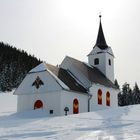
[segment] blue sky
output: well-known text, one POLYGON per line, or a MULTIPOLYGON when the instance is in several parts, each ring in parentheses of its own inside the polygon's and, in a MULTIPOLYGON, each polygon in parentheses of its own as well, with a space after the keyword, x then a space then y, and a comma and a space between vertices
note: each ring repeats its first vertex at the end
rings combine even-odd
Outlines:
POLYGON ((122 85, 126 81, 132 85, 136 82, 140 85, 140 53, 140 15, 139 17, 140 9, 140 0, 73 0, 0 0, 0 41, 8 43, 17 47, 18 48, 26 50, 28 53, 33 54, 42 60, 55 65, 60 64, 66 55, 76 58, 83 61, 87 61, 87 55, 92 49, 96 41, 97 34, 99 25, 99 13, 102 12, 102 23, 105 36, 108 45, 111 46, 115 55, 115 76, 122 85))

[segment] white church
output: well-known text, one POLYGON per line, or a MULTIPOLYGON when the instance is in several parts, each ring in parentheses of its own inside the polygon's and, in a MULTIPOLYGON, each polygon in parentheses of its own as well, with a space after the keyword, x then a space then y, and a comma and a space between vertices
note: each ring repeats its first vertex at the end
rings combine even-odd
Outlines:
POLYGON ((114 81, 114 55, 112 49, 107 44, 104 35, 101 22, 101 15, 100 20, 99 29, 95 45, 91 51, 88 55, 88 63, 83 62, 71 57, 66 56, 62 62, 59 66, 55 66, 48 64, 44 62, 39 65, 31 70, 26 76, 22 82, 16 90, 15 89, 14 95, 17 95, 18 100, 17 105, 17 110, 18 112, 22 111, 26 111, 40 109, 45 110, 49 116, 59 116, 69 114, 78 114, 78 113, 94 111, 103 109, 107 109, 118 106, 118 97, 119 89, 115 86, 114 81))

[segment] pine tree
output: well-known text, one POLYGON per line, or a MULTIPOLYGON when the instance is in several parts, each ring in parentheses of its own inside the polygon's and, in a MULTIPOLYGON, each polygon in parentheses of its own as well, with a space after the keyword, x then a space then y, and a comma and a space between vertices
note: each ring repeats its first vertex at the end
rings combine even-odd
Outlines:
POLYGON ((119 89, 120 87, 118 83, 117 79, 115 79, 114 83, 117 88, 119 89))
POLYGON ((136 82, 135 85, 133 89, 134 99, 134 104, 140 104, 140 91, 138 86, 136 82))
POLYGON ((122 94, 122 92, 119 92, 118 97, 118 104, 119 106, 123 106, 123 99, 124 101, 122 94))
POLYGON ((121 100, 122 104, 122 106, 129 105, 132 99, 130 99, 131 97, 132 91, 128 83, 125 83, 122 87, 122 91, 121 98, 122 102, 121 100))

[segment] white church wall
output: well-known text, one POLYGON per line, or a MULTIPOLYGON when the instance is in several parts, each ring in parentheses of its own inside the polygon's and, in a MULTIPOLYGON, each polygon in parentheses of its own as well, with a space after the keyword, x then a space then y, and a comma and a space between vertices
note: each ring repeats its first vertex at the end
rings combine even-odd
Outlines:
POLYGON ((44 97, 45 101, 45 109, 48 113, 49 115, 47 116, 59 116, 60 114, 60 102, 61 104, 60 100, 61 98, 60 91, 58 92, 56 92, 52 94, 53 93, 48 93, 46 99, 44 97), (53 114, 50 114, 51 109, 53 112, 53 114))
POLYGON ((84 94, 80 93, 76 93, 71 91, 62 91, 61 94, 61 115, 64 115, 65 114, 64 109, 66 107, 70 108, 69 109, 69 110, 68 114, 73 114, 73 103, 74 99, 78 99, 79 103, 79 113, 86 112, 88 111, 88 96, 84 94))
POLYGON ((57 82, 53 76, 52 76, 46 71, 42 72, 34 73, 27 74, 27 75, 22 82, 18 88, 18 90, 17 88, 14 94, 16 95, 23 94, 27 94, 42 93, 51 92, 59 90, 63 89, 62 88, 57 82), (32 86, 33 83, 36 79, 38 75, 39 77, 44 84, 45 85, 40 85, 40 87, 38 89, 34 86, 32 86))
POLYGON ((72 64, 69 58, 68 57, 67 55, 62 62, 60 66, 61 68, 66 69, 66 70, 70 68, 72 64))
POLYGON ((18 95, 17 100, 17 112, 25 111, 32 110, 33 110, 32 102, 33 98, 33 95, 29 94, 31 95, 26 96, 28 95, 18 95))
POLYGON ((108 77, 108 79, 114 83, 114 57, 111 55, 107 53, 106 56, 106 77, 108 77), (111 65, 109 65, 109 58, 111 62, 111 65))
POLYGON ((43 108, 48 114, 48 116, 56 116, 60 115, 60 94, 57 92, 52 93, 50 92, 51 93, 41 94, 29 94, 28 96, 26 95, 18 95, 17 110, 19 112, 23 111, 34 110, 34 105, 37 100, 41 100, 43 102, 43 106, 42 110, 43 108), (53 112, 53 114, 50 114, 50 110, 54 111, 53 112))
POLYGON ((68 114, 73 114, 73 103, 74 99, 78 99, 79 103, 79 113, 86 112, 88 111, 88 96, 80 93, 78 93, 62 90, 62 91, 51 93, 51 92, 44 94, 29 94, 28 96, 26 95, 18 95, 17 110, 17 112, 25 111, 34 110, 34 105, 37 100, 41 100, 43 103, 43 107, 42 109, 46 111, 49 117, 50 116, 61 116, 65 115, 64 109, 65 107, 69 107, 69 111, 68 114), (53 112, 53 114, 50 114, 50 110, 54 111, 53 112))
POLYGON ((111 88, 96 84, 92 84, 94 85, 90 88, 90 93, 92 96, 91 100, 90 101, 90 111, 95 111, 104 109, 108 109, 112 107, 117 107, 118 105, 118 96, 119 90, 111 88), (101 89, 102 91, 102 103, 100 106, 98 103, 98 90, 101 89), (107 106, 106 103, 106 93, 109 92, 110 94, 110 106, 107 106))

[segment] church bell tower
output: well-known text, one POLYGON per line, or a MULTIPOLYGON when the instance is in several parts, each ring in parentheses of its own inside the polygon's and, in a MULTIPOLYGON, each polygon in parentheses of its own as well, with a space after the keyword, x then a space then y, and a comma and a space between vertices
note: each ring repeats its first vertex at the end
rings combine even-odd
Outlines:
POLYGON ((98 33, 96 43, 91 52, 89 53, 88 58, 88 63, 92 66, 98 68, 110 81, 114 83, 114 55, 112 50, 111 47, 108 46, 105 39, 102 27, 101 19, 101 15, 99 15, 100 20, 98 33))

